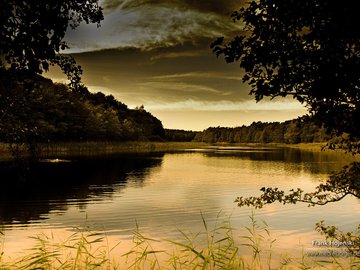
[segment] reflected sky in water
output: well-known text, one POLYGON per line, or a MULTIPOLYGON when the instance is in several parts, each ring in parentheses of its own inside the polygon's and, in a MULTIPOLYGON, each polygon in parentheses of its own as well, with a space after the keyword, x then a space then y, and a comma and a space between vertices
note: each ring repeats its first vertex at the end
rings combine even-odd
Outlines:
MULTIPOLYGON (((131 233, 137 222, 143 232, 155 238, 166 238, 175 240, 181 238, 179 230, 196 233, 202 229, 201 213, 210 225, 215 223, 220 210, 223 216, 231 216, 232 225, 237 229, 249 224, 249 215, 253 212, 251 208, 238 208, 234 202, 236 196, 245 196, 260 195, 259 189, 264 186, 275 186, 287 190, 298 187, 310 191, 331 172, 339 169, 351 161, 333 153, 322 153, 308 152, 291 149, 268 149, 259 151, 232 149, 200 150, 186 151, 175 153, 163 153, 151 155, 125 155, 86 160, 74 159, 70 162, 60 163, 44 163, 31 164, 31 170, 20 173, 9 163, 1 163, 0 225, 5 234, 5 243, 9 250, 15 250, 20 242, 26 242, 25 238, 41 231, 49 231, 61 234, 87 222, 92 229, 106 231, 113 241, 130 241, 131 233)), ((297 250, 309 248, 312 240, 321 238, 314 231, 315 223, 323 219, 329 224, 335 225, 345 230, 352 230, 359 224, 360 206, 359 200, 349 197, 339 203, 318 207, 308 207, 304 204, 290 205, 273 204, 255 211, 256 218, 267 222, 278 240, 277 247, 279 251, 297 250)))

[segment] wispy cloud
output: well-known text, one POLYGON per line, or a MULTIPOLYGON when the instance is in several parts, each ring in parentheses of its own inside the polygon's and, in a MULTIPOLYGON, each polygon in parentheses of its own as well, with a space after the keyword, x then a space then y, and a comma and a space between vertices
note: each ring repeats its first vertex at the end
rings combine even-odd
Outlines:
POLYGON ((180 73, 164 75, 156 76, 151 77, 154 79, 161 80, 175 80, 191 78, 201 78, 210 79, 208 78, 214 79, 218 79, 233 80, 242 81, 242 78, 239 76, 231 76, 230 77, 228 73, 212 72, 190 72, 186 73, 180 73))
POLYGON ((140 48, 144 50, 150 50, 156 48, 175 46, 190 41, 196 43, 198 39, 211 38, 215 38, 222 35, 239 30, 239 25, 232 22, 229 18, 210 11, 206 8, 200 9, 202 6, 206 7, 206 4, 202 5, 197 9, 187 3, 180 1, 170 2, 166 5, 164 1, 117 1, 105 4, 105 5, 117 7, 108 11, 100 29, 93 25, 82 25, 77 29, 68 31, 66 38, 71 48, 68 52, 81 52, 113 48, 134 47, 140 48))
POLYGON ((164 91, 169 91, 177 94, 192 93, 210 93, 222 95, 227 95, 224 92, 209 86, 202 85, 198 84, 193 84, 182 82, 169 82, 154 81, 150 82, 138 83, 137 85, 142 89, 146 88, 152 90, 152 92, 157 90, 164 91))
POLYGON ((220 100, 218 101, 204 101, 198 100, 189 99, 170 103, 169 102, 165 103, 155 102, 150 101, 146 103, 145 108, 150 110, 159 111, 280 111, 305 110, 298 102, 292 101, 265 101, 256 103, 256 102, 251 100, 239 101, 220 100))
POLYGON ((222 1, 216 0, 199 1, 187 0, 104 0, 103 5, 106 10, 113 10, 118 8, 125 9, 125 10, 138 8, 142 6, 152 6, 156 5, 165 6, 176 7, 184 9, 193 9, 202 12, 213 12, 219 14, 229 15, 233 11, 237 9, 244 4, 245 1, 233 0, 222 1))
POLYGON ((150 59, 151 61, 155 61, 161 59, 169 59, 180 58, 197 57, 210 54, 209 53, 209 50, 205 50, 201 49, 203 50, 182 51, 176 52, 163 52, 151 57, 150 59))

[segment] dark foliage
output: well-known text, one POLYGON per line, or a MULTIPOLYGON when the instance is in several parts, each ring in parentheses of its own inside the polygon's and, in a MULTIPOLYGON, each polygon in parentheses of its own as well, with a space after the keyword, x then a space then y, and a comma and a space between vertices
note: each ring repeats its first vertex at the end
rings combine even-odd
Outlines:
POLYGON ((305 193, 302 189, 292 190, 291 189, 289 194, 285 194, 285 192, 276 188, 263 188, 260 190, 264 193, 259 197, 250 197, 246 198, 242 197, 238 197, 236 200, 239 206, 251 205, 257 208, 261 208, 265 205, 278 201, 284 204, 294 204, 298 202, 304 202, 309 204, 309 206, 322 205, 338 201, 349 195, 352 195, 360 199, 360 163, 356 162, 350 165, 345 167, 339 172, 330 176, 327 182, 316 187, 315 192, 305 193))
MULTIPOLYGON (((273 98, 291 96, 306 106, 311 114, 330 131, 338 135, 340 139, 329 144, 330 148, 340 145, 355 155, 360 153, 360 41, 359 15, 356 1, 346 0, 341 2, 325 0, 261 0, 249 2, 247 6, 233 13, 232 17, 235 22, 239 21, 244 25, 243 32, 227 43, 221 37, 210 45, 217 56, 224 55, 226 62, 239 61, 244 73, 242 79, 251 86, 251 92, 258 102, 265 96, 273 98)), ((359 163, 354 163, 328 178, 325 184, 321 184, 311 193, 305 193, 300 189, 291 191, 288 195, 276 188, 263 188, 261 197, 237 198, 238 206, 251 205, 258 207, 277 201, 284 203, 306 202, 312 205, 321 205, 337 201, 348 195, 352 195, 359 198, 360 168, 359 163)), ((354 233, 344 233, 331 226, 325 226, 323 221, 317 224, 318 230, 329 238, 352 241, 350 251, 360 257, 360 233, 359 229, 354 233)), ((298 125, 292 125, 291 132, 296 134, 299 130, 298 125)), ((301 137, 291 137, 296 141, 301 140, 301 137)))
POLYGON ((201 134, 201 132, 189 131, 185 130, 171 129, 165 129, 165 137, 167 141, 187 142, 189 142, 193 141, 198 134, 201 134))
POLYGON ((315 120, 308 117, 303 117, 301 118, 280 123, 278 122, 267 123, 261 122, 254 122, 249 126, 245 126, 233 128, 217 127, 211 127, 196 135, 194 139, 196 141, 211 143, 290 143, 288 144, 307 142, 305 143, 318 142, 326 142, 331 137, 326 132, 325 128, 318 127, 315 120))
MULTIPOLYGON (((337 202, 350 195, 360 199, 360 162, 355 162, 350 165, 343 168, 341 171, 330 176, 326 182, 317 186, 313 192, 305 193, 302 189, 292 190, 291 189, 287 195, 284 191, 277 188, 267 188, 263 187, 261 190, 262 194, 258 197, 239 197, 234 201, 240 206, 253 206, 257 208, 262 208, 264 205, 279 202, 285 204, 295 204, 299 202, 307 203, 311 206, 320 205, 324 205, 330 203, 337 202)), ((330 239, 335 239, 341 242, 352 243, 347 247, 352 254, 360 258, 360 224, 356 231, 344 233, 333 226, 326 226, 323 220, 316 224, 316 229, 330 239)))
POLYGON ((129 110, 125 104, 118 101, 112 96, 106 96, 101 93, 91 93, 83 86, 81 95, 70 90, 68 86, 54 83, 50 80, 37 75, 30 74, 25 71, 16 71, 0 69, 0 141, 12 143, 22 143, 33 144, 38 142, 59 141, 106 140, 164 140, 164 131, 161 121, 144 110, 129 110))
POLYGON ((10 1, 1 1, 0 6, 0 54, 4 60, 0 62, 1 67, 5 65, 14 70, 26 70, 33 73, 40 74, 44 71, 48 70, 50 65, 58 65, 67 76, 71 82, 71 86, 76 88, 79 84, 82 71, 80 66, 76 65, 75 60, 70 56, 64 56, 59 52, 69 47, 64 40, 65 33, 69 27, 75 29, 82 22, 99 24, 103 17, 102 10, 98 3, 98 0, 82 0, 78 1, 70 0, 63 1, 55 0, 43 1, 39 0, 25 1, 12 0, 10 1))
MULTIPOLYGON (((313 0, 298 1, 294 0, 262 0, 249 2, 248 6, 242 8, 232 14, 233 21, 239 21, 244 25, 243 32, 226 43, 222 37, 217 40, 210 46, 217 55, 224 55, 226 62, 240 61, 240 67, 244 70, 243 81, 251 86, 250 93, 254 95, 256 100, 261 100, 264 96, 275 97, 279 96, 284 97, 289 95, 301 102, 329 129, 340 135, 344 133, 349 134, 348 142, 357 141, 360 136, 360 30, 358 26, 360 22, 356 1, 346 0, 339 3, 335 1, 313 0)), ((356 153, 358 144, 354 144, 351 150, 356 153)))
POLYGON ((1 57, 0 66, 1 79, 0 92, 0 139, 5 142, 16 143, 26 143, 31 147, 34 143, 46 141, 89 140, 163 140, 164 131, 160 121, 144 110, 129 110, 126 105, 118 101, 112 96, 106 96, 101 93, 92 94, 80 83, 81 69, 70 55, 63 55, 59 52, 69 47, 63 39, 68 28, 76 29, 82 22, 99 24, 103 18, 102 9, 98 4, 98 0, 82 1, 39 1, 35 1, 8 1, 0 3, 0 53, 1 57), (50 65, 58 65, 67 76, 70 81, 70 88, 61 84, 56 84, 39 76, 44 71, 48 71, 50 65))

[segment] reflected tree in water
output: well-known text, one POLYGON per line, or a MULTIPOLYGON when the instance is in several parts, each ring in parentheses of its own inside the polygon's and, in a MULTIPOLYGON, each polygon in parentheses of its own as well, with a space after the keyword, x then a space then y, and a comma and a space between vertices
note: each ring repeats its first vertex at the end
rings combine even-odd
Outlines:
POLYGON ((59 213, 63 213, 67 211, 70 205, 75 205, 81 209, 85 209, 89 203, 110 200, 123 189, 130 186, 137 188, 146 185, 145 179, 152 169, 161 165, 163 154, 159 153, 157 157, 140 156, 112 157, 97 159, 79 160, 75 160, 71 162, 57 163, 46 163, 40 162, 33 165, 32 169, 29 173, 27 181, 18 181, 14 178, 17 167, 9 162, 0 163, 0 175, 2 186, 0 192, 0 226, 18 223, 26 225, 33 221, 45 219, 50 212, 55 211, 59 213), (136 178, 130 178, 128 177, 136 174, 136 178))

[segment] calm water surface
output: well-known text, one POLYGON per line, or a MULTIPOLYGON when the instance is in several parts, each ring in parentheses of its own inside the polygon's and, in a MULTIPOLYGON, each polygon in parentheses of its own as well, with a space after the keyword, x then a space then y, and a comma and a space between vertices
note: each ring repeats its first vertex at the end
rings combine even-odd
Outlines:
MULTIPOLYGON (((275 186, 287 190, 299 187, 309 191, 326 178, 328 174, 339 169, 351 161, 333 153, 316 153, 290 149, 245 149, 223 148, 221 149, 196 149, 174 153, 164 153, 148 155, 124 155, 99 159, 73 159, 69 162, 52 163, 44 161, 33 166, 31 173, 14 182, 14 171, 8 163, 1 163, 0 177, 2 187, 0 193, 0 229, 4 234, 4 250, 6 254, 11 255, 28 247, 32 243, 28 237, 43 232, 61 235, 87 223, 94 230, 105 231, 112 241, 130 242, 136 222, 144 234, 155 238, 180 239, 179 230, 195 233, 202 230, 201 212, 211 227, 216 220, 220 210, 223 216, 231 216, 231 225, 239 230, 239 236, 244 225, 248 226, 252 208, 238 208, 233 200, 238 196, 260 195, 259 189, 264 186, 275 186)), ((264 220, 269 224, 273 237, 277 238, 276 245, 277 253, 292 252, 299 252, 312 249, 311 240, 323 239, 314 231, 315 223, 321 220, 345 230, 354 230, 359 223, 360 211, 360 200, 350 197, 338 203, 320 207, 308 207, 304 205, 290 205, 273 204, 254 212, 257 220, 264 220)))

